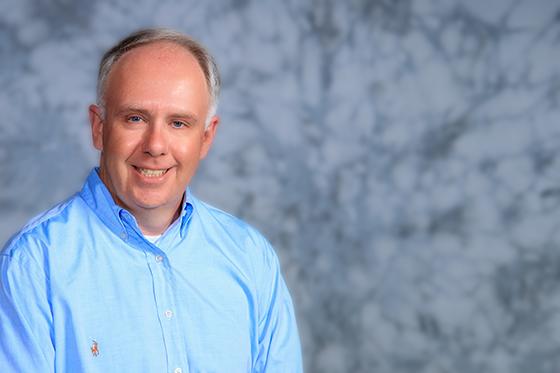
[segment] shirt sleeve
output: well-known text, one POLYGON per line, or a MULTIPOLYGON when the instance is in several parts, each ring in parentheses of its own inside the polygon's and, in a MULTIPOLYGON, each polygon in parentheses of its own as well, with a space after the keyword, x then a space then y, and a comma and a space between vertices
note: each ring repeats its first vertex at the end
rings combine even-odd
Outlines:
POLYGON ((2 372, 54 372, 54 350, 51 335, 52 318, 47 295, 48 291, 46 276, 36 261, 20 252, 15 252, 6 249, 0 253, 0 364, 2 372))
POLYGON ((278 259, 271 246, 265 241, 265 249, 259 270, 261 274, 259 286, 260 290, 259 303, 259 332, 258 354, 254 371, 270 373, 280 372, 285 373, 303 372, 300 341, 292 301, 287 287, 281 273, 278 259))

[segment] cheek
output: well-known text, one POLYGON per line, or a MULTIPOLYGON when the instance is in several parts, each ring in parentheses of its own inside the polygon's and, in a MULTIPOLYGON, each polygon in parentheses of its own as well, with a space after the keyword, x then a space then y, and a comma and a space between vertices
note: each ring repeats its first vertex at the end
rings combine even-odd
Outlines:
POLYGON ((199 156, 201 149, 201 142, 194 139, 195 138, 188 139, 182 138, 184 139, 176 139, 180 141, 174 142, 173 147, 173 153, 174 157, 177 161, 185 165, 189 165, 199 160, 199 156))
POLYGON ((107 156, 115 158, 123 158, 125 159, 132 155, 138 146, 138 142, 131 136, 124 136, 124 134, 119 134, 114 132, 112 135, 105 139, 104 144, 104 151, 107 156))

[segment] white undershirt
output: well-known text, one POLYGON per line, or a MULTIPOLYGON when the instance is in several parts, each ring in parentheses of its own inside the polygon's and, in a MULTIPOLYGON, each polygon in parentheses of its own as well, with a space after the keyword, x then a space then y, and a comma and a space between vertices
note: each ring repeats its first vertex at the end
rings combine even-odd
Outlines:
POLYGON ((163 235, 159 234, 161 235, 144 235, 145 238, 153 244, 155 244, 155 242, 163 235))

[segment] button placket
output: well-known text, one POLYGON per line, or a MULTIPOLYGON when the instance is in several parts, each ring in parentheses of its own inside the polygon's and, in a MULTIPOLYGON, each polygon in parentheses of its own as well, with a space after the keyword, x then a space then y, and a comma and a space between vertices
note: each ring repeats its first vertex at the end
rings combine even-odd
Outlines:
MULTIPOLYGON (((154 283, 156 299, 156 305, 160 320, 160 325, 162 329, 163 337, 168 347, 167 354, 168 360, 170 364, 171 372, 176 372, 180 373, 188 371, 188 364, 183 347, 172 342, 178 340, 177 322, 179 322, 175 314, 176 300, 174 295, 172 277, 172 269, 169 265, 169 259, 164 250, 157 247, 155 249, 151 246, 146 248, 146 253, 151 252, 146 258, 152 274, 154 283), (184 358, 179 357, 184 356, 184 358)), ((168 246, 163 245, 164 248, 168 246)))

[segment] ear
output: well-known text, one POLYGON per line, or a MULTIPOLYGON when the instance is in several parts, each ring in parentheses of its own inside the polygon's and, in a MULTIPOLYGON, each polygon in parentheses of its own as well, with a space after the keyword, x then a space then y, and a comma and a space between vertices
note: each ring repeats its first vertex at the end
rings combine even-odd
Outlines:
POLYGON ((101 109, 96 105, 89 105, 89 118, 91 126, 92 140, 93 144, 96 149, 101 151, 103 148, 103 117, 101 109))
POLYGON ((208 153, 210 149, 213 142, 220 119, 216 114, 211 119, 209 125, 204 131, 202 142, 202 146, 200 155, 200 159, 204 159, 208 153))

